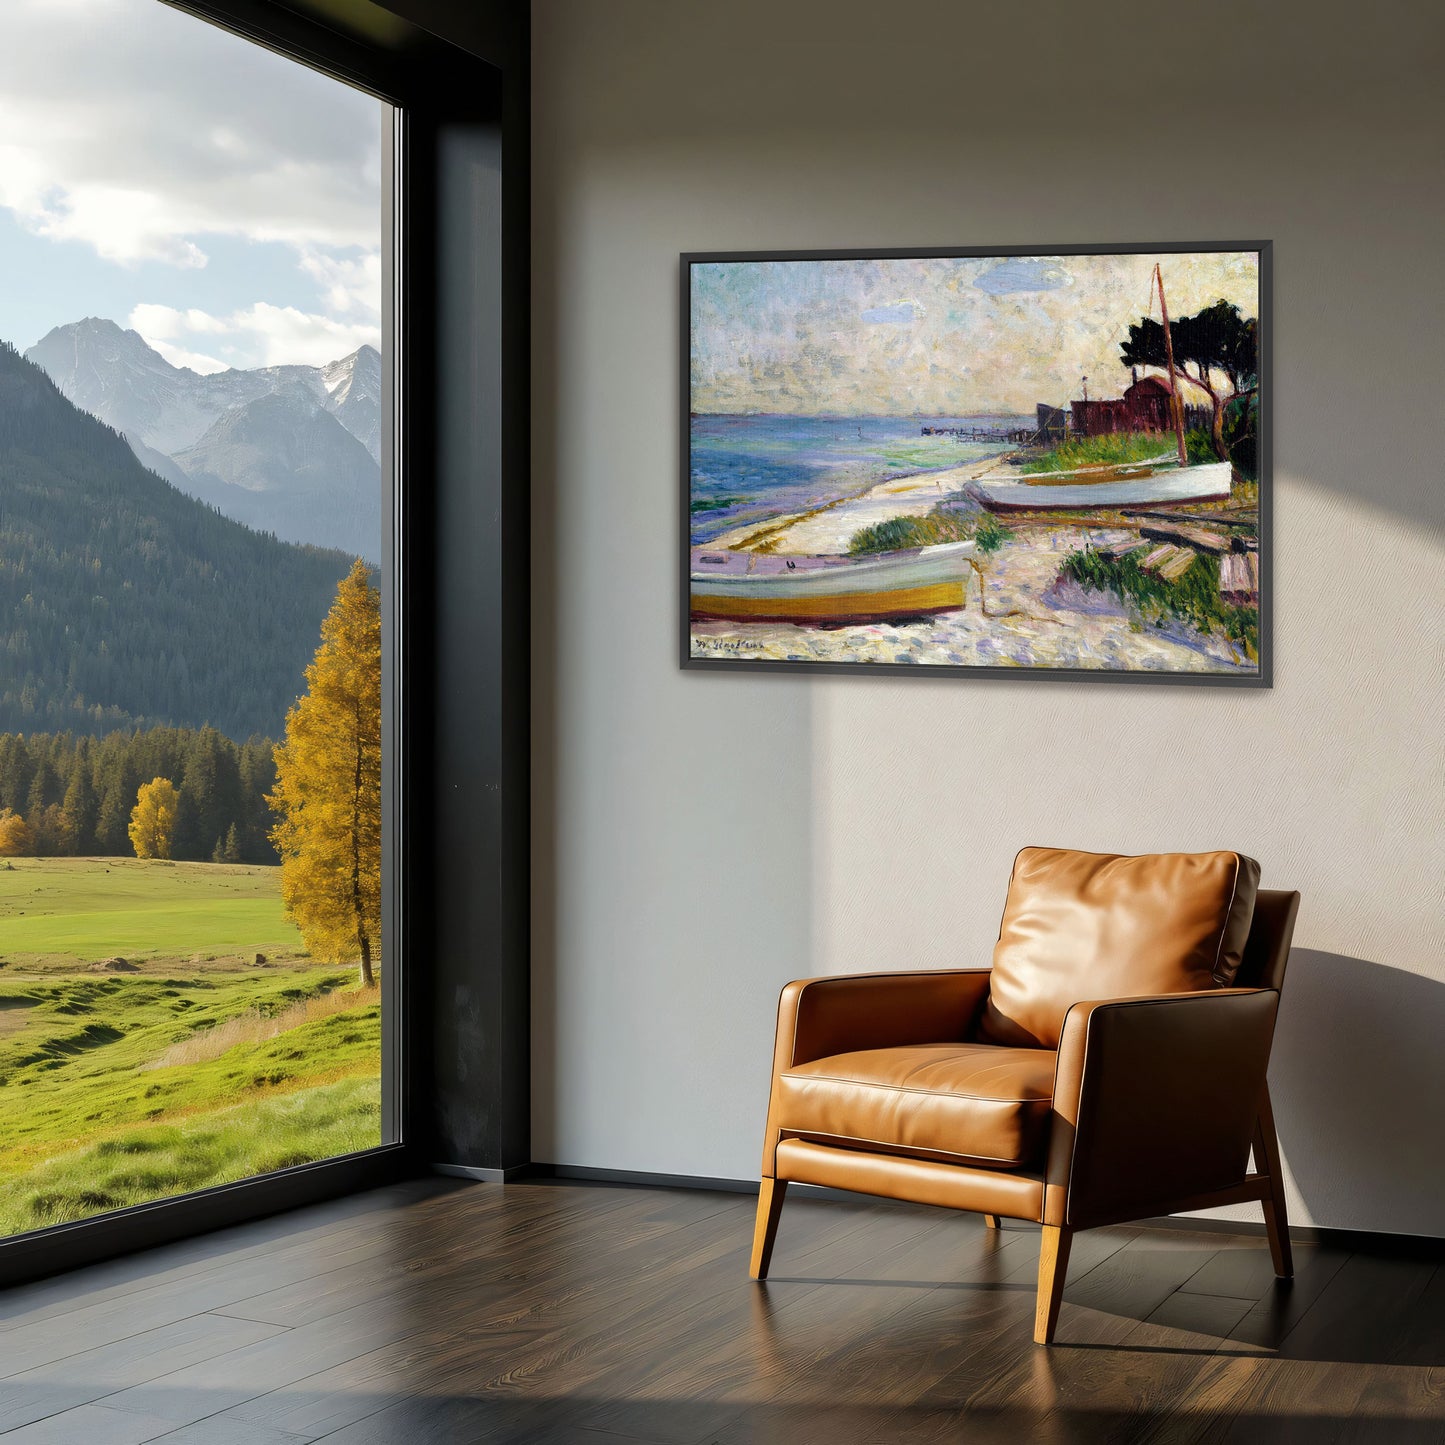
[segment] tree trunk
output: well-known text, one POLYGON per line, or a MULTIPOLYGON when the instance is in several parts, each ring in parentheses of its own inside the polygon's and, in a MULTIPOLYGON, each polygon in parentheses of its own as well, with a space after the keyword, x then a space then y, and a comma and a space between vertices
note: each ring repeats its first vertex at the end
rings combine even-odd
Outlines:
POLYGON ((360 836, 362 800, 362 772, 363 746, 361 734, 361 721, 358 716, 355 751, 353 796, 353 813, 351 823, 352 869, 351 877, 352 898, 360 957, 360 985, 368 989, 374 986, 374 975, 371 958, 371 943, 366 926, 361 881, 360 836))
POLYGON ((1218 397, 1213 397, 1212 442, 1218 458, 1227 462, 1231 460, 1227 446, 1224 440, 1224 415, 1226 400, 1218 397))
MULTIPOLYGON (((1233 462, 1224 439, 1224 413, 1228 402, 1234 399, 1234 394, 1228 397, 1221 396, 1209 383, 1208 375, 1201 365, 1201 375, 1197 377, 1191 375, 1180 366, 1175 369, 1178 377, 1196 386, 1208 394, 1212 407, 1211 440, 1217 457, 1220 461, 1233 462)), ((1231 465, 1231 488, 1238 479, 1231 465)), ((1182 397, 1176 392, 1177 401, 1182 405, 1182 397)))

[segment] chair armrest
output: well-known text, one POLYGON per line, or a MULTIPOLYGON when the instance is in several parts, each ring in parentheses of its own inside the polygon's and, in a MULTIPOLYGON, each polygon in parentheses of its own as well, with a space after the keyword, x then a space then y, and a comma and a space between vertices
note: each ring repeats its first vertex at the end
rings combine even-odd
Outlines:
POLYGON ((763 1177, 773 1177, 780 1130, 777 1124, 777 1076, 796 1065, 850 1051, 965 1039, 988 990, 989 969, 834 976, 795 981, 785 986, 779 1002, 773 1071, 762 1166, 763 1177))
POLYGON ((1267 1070, 1279 995, 1273 989, 1216 989, 1207 991, 1077 1003, 1066 1014, 1058 1055, 1046 1181, 1045 1222, 1079 1227, 1166 1212, 1193 1196, 1230 1188, 1243 1180, 1267 1070))
POLYGON ((779 1005, 774 1064, 775 1073, 804 1062, 860 1050, 964 1039, 988 990, 989 969, 831 976, 790 982, 783 990, 779 1005))

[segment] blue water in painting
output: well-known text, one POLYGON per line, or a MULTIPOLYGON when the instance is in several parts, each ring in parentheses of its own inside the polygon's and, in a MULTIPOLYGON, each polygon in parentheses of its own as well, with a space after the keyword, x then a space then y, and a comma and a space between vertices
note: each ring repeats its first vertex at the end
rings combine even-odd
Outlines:
POLYGON ((967 426, 1013 428, 1030 425, 1034 418, 1009 416, 935 417, 805 417, 770 415, 698 415, 691 419, 691 542, 704 543, 734 527, 809 508, 867 488, 887 478, 959 466, 1001 452, 1005 447, 921 434, 924 426, 967 426))

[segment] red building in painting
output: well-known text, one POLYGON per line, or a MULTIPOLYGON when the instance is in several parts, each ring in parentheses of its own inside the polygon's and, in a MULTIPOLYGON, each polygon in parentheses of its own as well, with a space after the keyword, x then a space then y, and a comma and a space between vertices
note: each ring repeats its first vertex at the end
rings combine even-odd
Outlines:
POLYGON ((1093 436, 1119 432, 1164 432, 1172 429, 1173 421, 1170 412, 1170 401, 1173 391, 1170 381, 1161 376, 1148 376, 1138 380, 1136 372, 1136 378, 1120 399, 1076 400, 1071 402, 1071 428, 1075 435, 1093 436))

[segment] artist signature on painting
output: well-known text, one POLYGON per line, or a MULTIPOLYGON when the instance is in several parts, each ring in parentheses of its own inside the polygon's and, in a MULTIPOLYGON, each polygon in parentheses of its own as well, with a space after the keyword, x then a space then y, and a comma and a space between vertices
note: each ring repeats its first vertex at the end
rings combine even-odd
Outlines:
POLYGON ((720 653, 738 654, 762 651, 764 645, 759 641, 737 638, 703 642, 697 639, 693 639, 692 650, 694 655, 714 655, 720 653))

